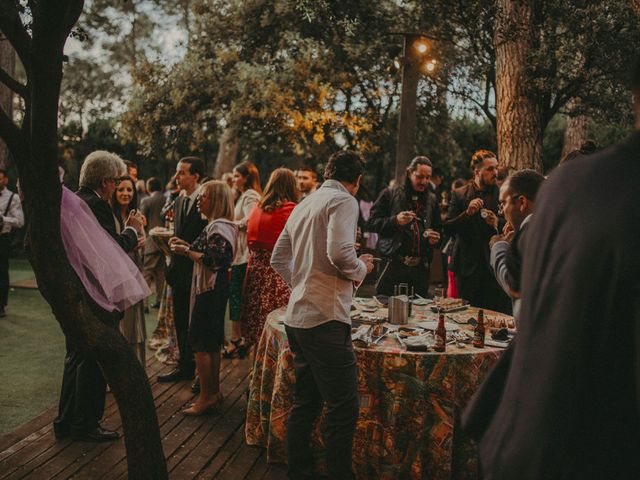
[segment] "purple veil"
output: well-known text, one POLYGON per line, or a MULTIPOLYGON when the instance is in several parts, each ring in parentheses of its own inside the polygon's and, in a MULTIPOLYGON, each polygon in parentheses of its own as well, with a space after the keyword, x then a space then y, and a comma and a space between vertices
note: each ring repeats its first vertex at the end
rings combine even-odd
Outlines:
POLYGON ((96 303, 109 312, 116 310, 121 312, 145 298, 151 293, 139 269, 111 236, 102 228, 86 203, 63 185, 60 222, 62 239, 68 260, 89 294, 96 303))

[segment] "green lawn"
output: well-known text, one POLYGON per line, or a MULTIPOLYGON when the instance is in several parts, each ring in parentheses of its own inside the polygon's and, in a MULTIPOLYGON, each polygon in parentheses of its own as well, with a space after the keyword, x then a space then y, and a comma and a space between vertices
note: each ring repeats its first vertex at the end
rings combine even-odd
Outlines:
MULTIPOLYGON (((0 435, 9 432, 57 403, 60 389, 64 361, 65 349, 64 336, 48 305, 37 290, 14 289, 10 292, 6 318, 0 318, 0 435)), ((26 279, 33 276, 29 263, 22 259, 11 260, 10 273, 12 281, 26 279)), ((147 317, 147 331, 149 336, 155 326, 155 316, 158 310, 152 310, 147 317)))

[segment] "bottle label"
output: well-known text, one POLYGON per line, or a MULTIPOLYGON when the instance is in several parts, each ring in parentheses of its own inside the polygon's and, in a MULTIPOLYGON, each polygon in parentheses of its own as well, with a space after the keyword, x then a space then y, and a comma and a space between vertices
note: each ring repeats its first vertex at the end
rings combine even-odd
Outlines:
POLYGON ((444 349, 445 347, 445 339, 440 335, 436 335, 435 338, 435 349, 444 349))
POLYGON ((473 340, 473 345, 480 348, 484 347, 485 337, 485 336, 484 332, 475 332, 473 340))

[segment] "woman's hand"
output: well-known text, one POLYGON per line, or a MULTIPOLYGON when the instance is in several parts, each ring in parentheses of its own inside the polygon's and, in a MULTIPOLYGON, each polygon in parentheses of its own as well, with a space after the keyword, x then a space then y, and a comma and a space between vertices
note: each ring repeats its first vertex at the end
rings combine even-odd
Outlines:
POLYGON ((174 245, 189 245, 187 242, 177 237, 171 237, 168 243, 170 247, 174 245))
POLYGON ((181 240, 180 239, 180 243, 176 242, 170 245, 170 249, 172 253, 185 256, 188 254, 189 250, 190 247, 188 243, 181 240))

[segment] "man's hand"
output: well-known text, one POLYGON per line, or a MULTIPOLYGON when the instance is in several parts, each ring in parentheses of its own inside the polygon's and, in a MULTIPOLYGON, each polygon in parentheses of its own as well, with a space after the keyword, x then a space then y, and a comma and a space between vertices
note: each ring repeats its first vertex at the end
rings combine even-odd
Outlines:
POLYGON ((374 266, 373 255, 369 254, 364 254, 357 257, 363 262, 364 262, 367 268, 367 273, 371 273, 373 270, 374 266))
POLYGON ((437 244, 440 240, 440 234, 436 231, 431 229, 427 229, 426 232, 427 239, 430 246, 433 246, 437 244))
POLYGON ((514 232, 514 228, 512 224, 509 222, 508 222, 504 225, 502 233, 505 236, 511 232, 514 232))
POLYGON ((143 235, 139 237, 137 247, 135 248, 139 249, 143 249, 146 241, 146 237, 143 235))
POLYGON ((466 210, 467 217, 468 216, 472 216, 479 212, 480 210, 484 205, 483 199, 477 198, 471 201, 468 206, 466 210))
POLYGON ((125 222, 125 227, 133 227, 138 233, 142 233, 144 229, 145 220, 143 215, 136 210, 132 210, 129 214, 125 222))
POLYGON ((490 226, 497 229, 498 227, 498 218, 496 214, 492 211, 488 209, 481 209, 481 214, 486 223, 490 226))
POLYGON ((511 242, 515 234, 512 230, 506 234, 492 236, 489 242, 489 248, 492 249, 495 243, 499 242, 500 241, 504 241, 511 242))
POLYGON ((414 220, 416 216, 415 212, 409 211, 405 211, 398 213, 396 216, 396 220, 399 225, 403 226, 408 224, 414 220))

